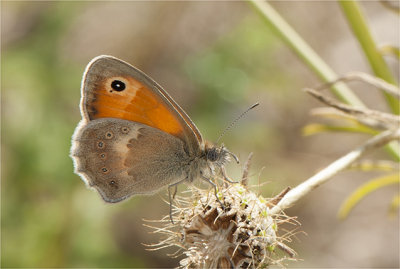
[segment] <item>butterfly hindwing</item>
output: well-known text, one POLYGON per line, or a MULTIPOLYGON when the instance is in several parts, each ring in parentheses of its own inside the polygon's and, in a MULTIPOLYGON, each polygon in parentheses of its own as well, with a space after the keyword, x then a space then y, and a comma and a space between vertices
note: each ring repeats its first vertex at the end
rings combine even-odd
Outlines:
POLYGON ((166 186, 181 180, 184 175, 180 163, 189 158, 183 148, 183 143, 180 139, 159 130, 146 125, 125 120, 105 118, 91 121, 75 133, 72 152, 75 164, 75 171, 82 176, 88 185, 98 190, 104 200, 108 202, 117 202, 135 194, 150 194, 166 186))

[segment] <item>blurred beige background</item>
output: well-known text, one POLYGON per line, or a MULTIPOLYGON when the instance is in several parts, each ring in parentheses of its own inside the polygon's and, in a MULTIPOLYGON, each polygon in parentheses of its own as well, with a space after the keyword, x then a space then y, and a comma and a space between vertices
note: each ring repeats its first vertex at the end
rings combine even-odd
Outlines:
MULTIPOLYGON (((309 110, 320 105, 300 89, 322 83, 270 30, 247 2, 91 2, 11 2, 1 1, 2 175, 2 216, 1 267, 8 267, 94 267, 99 268, 176 267, 179 260, 166 257, 175 250, 148 252, 143 245, 159 241, 144 227, 142 219, 157 219, 168 213, 165 190, 153 196, 135 197, 121 204, 105 204, 95 192, 88 190, 78 176, 73 173, 72 161, 69 157, 70 138, 79 119, 80 80, 86 64, 96 55, 107 54, 120 58, 140 68, 162 85, 187 112, 208 140, 215 141, 223 129, 239 114, 253 103, 260 102, 260 107, 248 113, 223 139, 224 144, 244 162, 249 152, 254 152, 252 167, 252 183, 269 182, 258 191, 267 197, 276 194, 287 186, 295 186, 331 162, 367 139, 366 135, 333 133, 302 137, 301 130, 306 124, 318 120, 309 116, 309 110)), ((399 268, 399 220, 388 218, 387 209, 397 190, 387 187, 370 195, 358 205, 345 221, 335 218, 340 205, 349 194, 363 183, 380 174, 376 173, 343 172, 286 212, 289 216, 297 216, 302 225, 296 241, 288 245, 298 252, 302 261, 287 263, 290 268, 399 268)), ((272 2, 272 4, 339 75, 355 70, 370 72, 367 63, 336 2, 272 2)), ((362 2, 375 38, 381 43, 399 44, 399 19, 377 2, 362 2)), ((386 110, 385 103, 377 91, 356 82, 352 87, 370 107, 386 110)), ((227 168, 232 178, 240 178, 242 167, 232 164, 227 168)), ((397 60, 387 58, 395 73, 399 72, 397 60)), ((386 152, 382 151, 368 157, 388 158, 386 152)))

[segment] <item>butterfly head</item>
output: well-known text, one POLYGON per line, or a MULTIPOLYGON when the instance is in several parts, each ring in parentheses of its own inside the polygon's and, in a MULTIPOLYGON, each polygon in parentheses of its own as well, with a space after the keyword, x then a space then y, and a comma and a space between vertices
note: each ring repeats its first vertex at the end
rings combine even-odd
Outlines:
POLYGON ((220 146, 215 146, 211 144, 207 144, 205 150, 206 161, 213 163, 218 166, 222 166, 230 161, 231 157, 233 157, 238 164, 240 162, 239 161, 237 157, 226 148, 225 148, 223 144, 220 146))

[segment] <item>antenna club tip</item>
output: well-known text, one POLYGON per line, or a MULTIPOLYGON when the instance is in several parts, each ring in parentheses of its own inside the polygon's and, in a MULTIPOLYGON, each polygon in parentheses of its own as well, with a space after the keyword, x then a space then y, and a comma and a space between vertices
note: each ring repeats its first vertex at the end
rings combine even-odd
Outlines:
POLYGON ((254 104, 249 108, 252 109, 258 106, 260 104, 258 102, 254 104))

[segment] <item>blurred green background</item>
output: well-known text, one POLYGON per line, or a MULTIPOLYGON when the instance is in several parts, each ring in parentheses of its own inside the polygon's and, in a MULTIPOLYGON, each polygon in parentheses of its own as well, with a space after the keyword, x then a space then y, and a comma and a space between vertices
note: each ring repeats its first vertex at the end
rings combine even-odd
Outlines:
MULTIPOLYGON (((301 128, 312 120, 309 109, 320 105, 300 90, 307 86, 314 86, 321 83, 266 26, 246 2, 38 2, 15 2, 1 1, 1 142, 2 150, 1 217, 1 267, 125 268, 144 267, 176 267, 179 260, 166 257, 175 250, 148 252, 143 245, 159 241, 144 225, 142 219, 159 219, 168 212, 165 189, 153 196, 136 197, 119 204, 105 204, 95 192, 88 189, 75 173, 69 155, 71 136, 79 119, 80 80, 86 64, 95 56, 105 54, 116 56, 140 68, 161 84, 188 113, 207 139, 215 141, 220 133, 236 116, 253 103, 260 102, 260 106, 245 117, 222 139, 225 145, 243 161, 253 151, 252 183, 268 182, 259 192, 266 196, 274 195, 287 186, 295 186, 324 166, 365 140, 367 135, 325 134, 312 137, 302 137, 301 128)), ((388 219, 385 211, 396 190, 384 189, 371 195, 344 221, 337 221, 336 214, 341 203, 349 193, 371 176, 354 172, 344 172, 315 191, 288 212, 302 223, 300 229, 309 235, 299 234, 291 245, 303 261, 291 263, 290 267, 399 267, 399 219, 388 219)), ((358 46, 347 26, 336 2, 299 2, 273 2, 274 6, 340 75, 350 71, 369 71, 358 46)), ((364 2, 373 32, 379 41, 399 43, 398 17, 387 11, 377 2, 364 2)), ((355 85, 356 90, 372 108, 385 109, 385 101, 373 90, 355 85)), ((233 164, 227 167, 232 178, 240 178, 241 166, 233 164)), ((397 62, 388 58, 392 67, 398 72, 397 62)), ((386 156, 382 151, 376 156, 386 156)))

